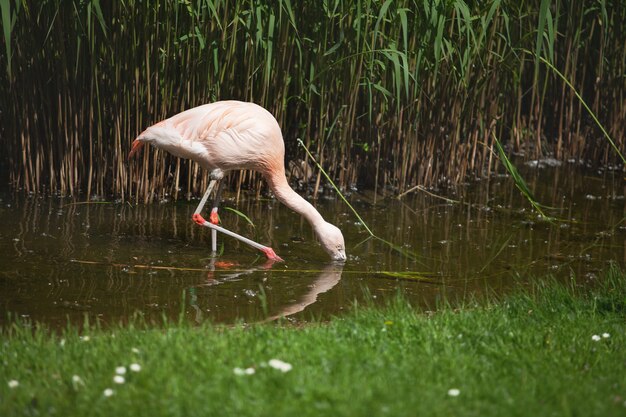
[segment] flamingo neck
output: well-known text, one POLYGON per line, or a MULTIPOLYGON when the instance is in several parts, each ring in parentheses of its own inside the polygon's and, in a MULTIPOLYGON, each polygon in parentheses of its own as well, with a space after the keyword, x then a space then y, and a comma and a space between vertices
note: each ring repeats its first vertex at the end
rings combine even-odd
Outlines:
POLYGON ((290 187, 285 176, 284 169, 279 172, 271 172, 265 175, 270 188, 273 192, 278 200, 291 209, 304 217, 311 225, 317 234, 319 226, 326 223, 321 215, 313 206, 290 187))

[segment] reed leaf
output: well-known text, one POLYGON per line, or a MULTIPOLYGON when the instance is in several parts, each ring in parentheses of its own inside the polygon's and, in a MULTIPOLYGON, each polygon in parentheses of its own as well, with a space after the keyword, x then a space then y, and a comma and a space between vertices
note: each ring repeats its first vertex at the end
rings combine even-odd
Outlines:
POLYGON ((534 197, 523 178, 515 166, 510 160, 506 154, 500 142, 497 138, 494 132, 493 138, 498 154, 503 165, 513 179, 515 185, 521 193, 538 213, 539 213, 542 218, 552 219, 544 213, 541 206, 534 197))
POLYGON ((229 207, 224 207, 224 210, 232 212, 238 216, 244 219, 250 226, 255 227, 255 225, 253 221, 246 215, 242 212, 233 208, 229 207))
POLYGON ((0 13, 5 45, 5 50, 7 62, 6 65, 6 69, 9 79, 11 79, 11 62, 12 56, 11 37, 13 26, 14 20, 12 19, 11 6, 11 0, 0 0, 0 13))
POLYGON ((550 11, 549 9, 551 2, 550 0, 541 0, 541 3, 539 7, 539 13, 538 18, 536 38, 535 53, 536 60, 535 61, 535 80, 538 76, 539 66, 538 58, 542 55, 546 24, 550 11))

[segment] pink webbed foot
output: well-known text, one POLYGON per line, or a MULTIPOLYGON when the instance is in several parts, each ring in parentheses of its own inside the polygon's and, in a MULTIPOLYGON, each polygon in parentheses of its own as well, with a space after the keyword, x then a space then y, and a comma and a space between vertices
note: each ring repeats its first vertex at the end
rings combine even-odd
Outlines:
POLYGON ((266 247, 267 248, 263 249, 262 250, 268 259, 269 260, 277 262, 284 262, 284 260, 277 255, 272 248, 266 247))
POLYGON ((204 226, 204 225, 206 222, 206 220, 199 214, 197 213, 192 216, 192 220, 199 225, 204 226))
POLYGON ((210 214, 209 222, 213 224, 216 225, 219 223, 219 216, 217 210, 218 209, 213 209, 210 214))

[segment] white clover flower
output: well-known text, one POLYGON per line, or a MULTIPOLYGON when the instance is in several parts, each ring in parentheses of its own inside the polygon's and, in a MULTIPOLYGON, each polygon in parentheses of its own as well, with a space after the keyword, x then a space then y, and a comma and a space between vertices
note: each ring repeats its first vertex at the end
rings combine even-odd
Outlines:
POLYGON ((108 388, 103 391, 103 395, 106 397, 110 397, 114 394, 114 390, 110 388, 108 388))
POLYGON ((284 373, 288 372, 292 370, 292 365, 288 363, 278 359, 272 359, 268 361, 268 365, 273 368, 279 370, 284 373))
POLYGON ((605 332, 605 333, 602 334, 602 337, 605 338, 610 338, 610 334, 605 332))
POLYGON ((126 374, 127 369, 123 366, 118 366, 117 368, 116 366, 115 373, 118 375, 122 375, 126 374))
POLYGON ((456 397, 460 395, 460 390, 456 388, 452 388, 448 390, 447 394, 452 397, 456 397))
POLYGON ((255 374, 255 369, 250 367, 250 368, 243 369, 238 367, 237 367, 233 369, 234 374, 240 376, 247 375, 251 375, 255 374))
POLYGON ((593 341, 600 341, 601 339, 602 338, 598 335, 593 335, 592 338, 593 341))
POLYGON ((15 388, 19 386, 19 381, 15 380, 9 380, 8 383, 9 388, 15 388))
POLYGON ((140 350, 134 347, 131 350, 133 353, 138 354, 140 353, 140 350))
POLYGON ((82 379, 77 375, 73 375, 72 378, 72 382, 77 385, 84 385, 84 383, 82 379))
POLYGON ((80 336, 80 340, 86 342, 90 340, 90 337, 87 335, 83 336, 80 336))
POLYGON ((141 366, 139 364, 135 363, 134 363, 129 366, 129 367, 131 371, 136 372, 140 372, 141 370, 141 366))
POLYGON ((123 376, 119 375, 115 375, 113 379, 113 381, 117 384, 124 384, 125 382, 125 378, 123 376))

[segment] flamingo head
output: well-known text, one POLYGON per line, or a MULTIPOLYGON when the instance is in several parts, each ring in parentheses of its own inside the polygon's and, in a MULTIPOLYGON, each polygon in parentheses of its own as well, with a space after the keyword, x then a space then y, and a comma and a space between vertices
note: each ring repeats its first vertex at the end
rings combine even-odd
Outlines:
POLYGON ((345 262, 347 258, 345 248, 344 238, 342 233, 339 228, 330 223, 325 222, 317 228, 316 233, 321 244, 324 249, 330 256, 333 260, 345 262))

